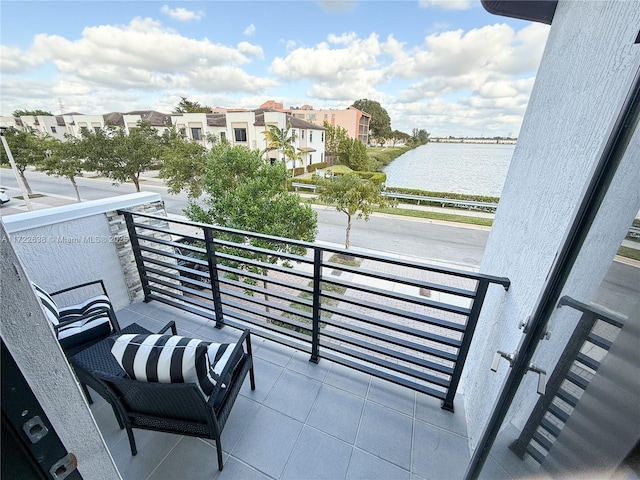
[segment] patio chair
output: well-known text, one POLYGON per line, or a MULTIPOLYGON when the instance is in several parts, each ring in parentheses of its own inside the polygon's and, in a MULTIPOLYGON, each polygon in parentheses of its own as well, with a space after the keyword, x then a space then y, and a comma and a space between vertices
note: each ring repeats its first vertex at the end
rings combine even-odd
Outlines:
MULTIPOLYGON (((197 348, 206 347, 211 368, 209 372, 204 372, 211 390, 205 389, 201 379, 192 379, 184 372, 178 374, 178 378, 170 376, 176 372, 162 371, 163 352, 174 339, 185 339, 166 335, 123 335, 119 339, 130 344, 118 350, 118 338, 113 341, 112 354, 125 367, 119 375, 96 371, 95 376, 113 396, 110 401, 118 411, 128 435, 132 455, 138 454, 132 429, 137 428, 205 438, 215 440, 219 470, 223 469, 221 434, 244 380, 249 372, 251 389, 255 390, 250 334, 249 330, 245 330, 236 344, 208 344, 202 342, 197 348), (142 360, 131 358, 144 350, 142 360), (214 364, 213 358, 220 360, 214 364), (125 354, 126 348, 131 349, 125 354)), ((178 350, 175 341, 171 348, 178 350)), ((199 378, 203 372, 199 370, 196 374, 199 378)), ((166 365, 173 363, 167 360, 166 365)))
POLYGON ((120 327, 102 280, 96 280, 60 290, 53 293, 49 293, 34 283, 32 284, 48 318, 52 324, 58 340, 65 354, 70 357, 98 342, 115 332, 120 331, 120 327), (51 297, 99 284, 102 290, 102 294, 92 296, 79 304, 60 308, 57 302, 51 297))

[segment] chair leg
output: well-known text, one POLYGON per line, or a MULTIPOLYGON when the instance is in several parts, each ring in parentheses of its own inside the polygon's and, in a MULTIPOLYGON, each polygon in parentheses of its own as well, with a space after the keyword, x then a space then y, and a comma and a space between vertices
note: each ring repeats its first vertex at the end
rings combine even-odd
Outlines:
POLYGON ((255 382, 254 373, 254 369, 253 365, 252 365, 249 371, 249 375, 250 379, 251 390, 255 390, 255 382))
POLYGON ((216 441, 217 454, 219 471, 223 471, 223 461, 221 443, 220 436, 218 433, 216 436, 215 442, 216 441))
POLYGON ((137 449, 136 445, 135 440, 131 426, 127 424, 125 427, 126 428, 131 450, 132 456, 138 455, 137 454, 137 449))

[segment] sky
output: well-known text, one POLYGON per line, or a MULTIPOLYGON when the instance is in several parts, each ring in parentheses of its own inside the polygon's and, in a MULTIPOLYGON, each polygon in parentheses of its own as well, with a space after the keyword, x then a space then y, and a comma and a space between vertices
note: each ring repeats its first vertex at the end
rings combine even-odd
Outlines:
POLYGON ((488 14, 478 0, 444 0, 344 1, 340 0, 250 1, 55 1, 3 0, 0 4, 0 112, 4 117, 19 109, 40 109, 56 114, 71 112, 98 114, 144 110, 173 111, 182 97, 213 107, 257 109, 267 99, 283 103, 286 108, 308 104, 317 109, 344 109, 360 98, 378 101, 389 113, 392 128, 409 133, 415 128, 425 129, 433 136, 517 136, 549 31, 549 26, 488 14))

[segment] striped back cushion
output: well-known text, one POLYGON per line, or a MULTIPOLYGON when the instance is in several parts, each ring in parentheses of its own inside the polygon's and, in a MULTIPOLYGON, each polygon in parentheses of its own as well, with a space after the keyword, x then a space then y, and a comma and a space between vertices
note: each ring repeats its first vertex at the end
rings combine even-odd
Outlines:
POLYGON ((196 339, 178 336, 154 334, 146 335, 126 334, 120 336, 114 341, 111 352, 128 376, 134 380, 164 383, 195 383, 206 398, 210 396, 216 385, 216 375, 209 361, 208 349, 209 343, 196 339))
POLYGON ((47 292, 34 283, 32 281, 32 285, 35 290, 37 295, 40 300, 47 317, 53 325, 58 325, 60 322, 60 316, 58 308, 55 302, 47 292))
POLYGON ((111 309, 111 304, 109 298, 105 295, 99 295, 89 299, 82 303, 67 307, 60 308, 59 311, 60 322, 65 321, 89 317, 103 314, 111 309))

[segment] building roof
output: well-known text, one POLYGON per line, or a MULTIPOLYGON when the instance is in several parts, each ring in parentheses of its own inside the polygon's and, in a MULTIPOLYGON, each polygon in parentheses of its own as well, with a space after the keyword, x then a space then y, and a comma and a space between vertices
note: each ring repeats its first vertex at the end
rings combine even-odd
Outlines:
POLYGON ((322 130, 326 130, 325 128, 316 124, 303 120, 292 115, 287 113, 287 121, 292 127, 297 128, 307 129, 322 130))
POLYGON ((226 115, 223 113, 212 113, 210 114, 206 114, 207 126, 218 127, 226 127, 226 115))
POLYGON ((149 122, 153 126, 166 126, 171 125, 171 115, 152 110, 141 110, 139 111, 134 111, 128 112, 122 115, 140 115, 141 119, 149 122))

